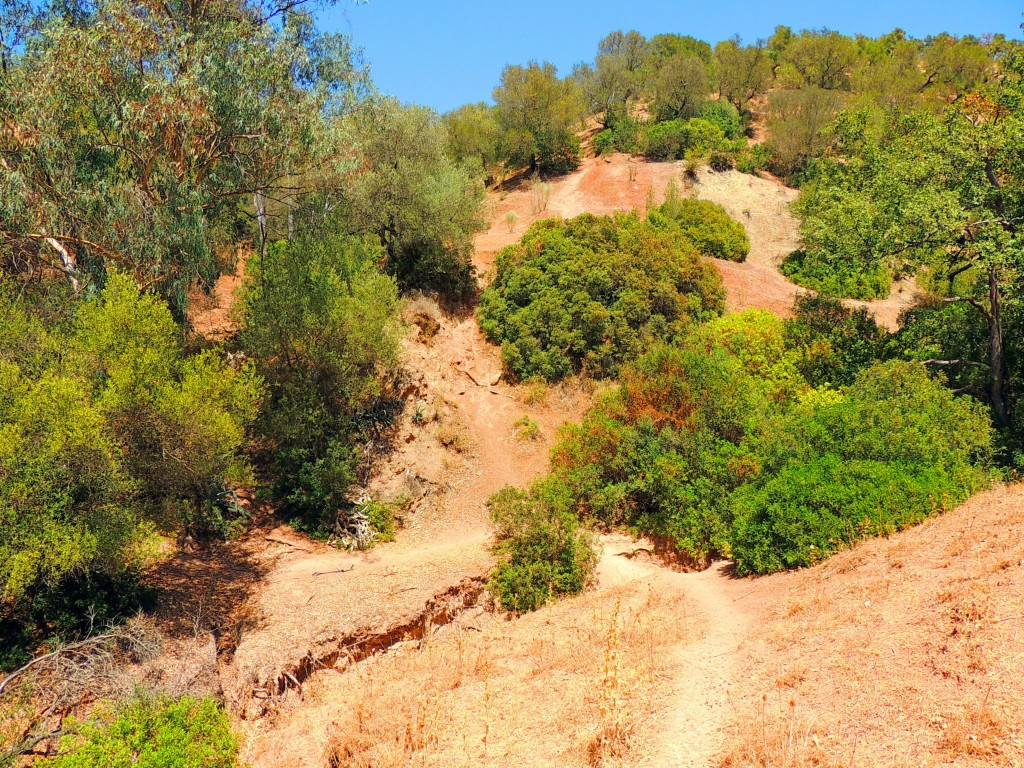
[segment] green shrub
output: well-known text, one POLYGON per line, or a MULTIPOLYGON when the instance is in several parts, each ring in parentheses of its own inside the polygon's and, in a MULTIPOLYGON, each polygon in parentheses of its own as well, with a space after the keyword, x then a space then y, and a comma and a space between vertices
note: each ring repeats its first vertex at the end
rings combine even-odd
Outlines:
POLYGON ((692 564, 701 566, 728 553, 728 523, 723 505, 730 489, 741 482, 746 470, 739 445, 764 417, 769 404, 764 390, 736 356, 719 347, 710 350, 698 343, 691 348, 661 346, 622 371, 622 387, 604 398, 579 424, 565 427, 551 457, 554 470, 566 487, 573 489, 575 508, 607 525, 625 525, 670 547, 692 564))
POLYGON ((735 158, 731 153, 720 150, 713 150, 708 161, 709 167, 716 172, 722 172, 732 170, 735 165, 735 158))
POLYGON ((612 126, 603 130, 595 136, 594 143, 597 154, 602 155, 618 151, 633 154, 640 150, 641 136, 643 129, 643 125, 637 121, 630 118, 620 117, 614 121, 612 126))
POLYGON ((696 323, 720 313, 723 306, 721 281, 716 269, 702 260, 682 235, 669 229, 658 229, 634 214, 618 214, 614 217, 585 214, 569 221, 548 220, 535 223, 519 242, 498 254, 496 279, 483 293, 477 315, 488 339, 501 344, 505 369, 522 380, 539 375, 550 382, 580 371, 596 376, 614 375, 622 363, 638 356, 656 340, 676 337, 696 323))
POLYGON ((766 169, 771 161, 771 151, 763 144, 754 144, 743 149, 735 153, 735 169, 743 173, 755 175, 760 171, 766 169))
POLYGON ((385 542, 391 542, 395 540, 398 528, 398 521, 394 512, 395 504, 372 499, 363 506, 363 510, 371 527, 376 534, 376 541, 385 542))
POLYGON ((242 344, 267 382, 270 394, 256 424, 272 494, 304 529, 314 532, 329 530, 343 507, 360 458, 359 446, 390 421, 396 401, 386 386, 397 363, 398 295, 394 280, 376 270, 382 251, 369 240, 343 236, 323 238, 303 238, 271 245, 261 263, 251 262, 246 287, 241 300, 242 344))
POLYGON ((823 385, 841 386, 851 384, 859 371, 886 356, 888 335, 884 329, 880 328, 865 308, 849 309, 838 300, 814 294, 801 294, 795 299, 793 317, 785 323, 786 346, 799 354, 799 371, 814 388, 823 385))
POLYGON ((579 594, 591 580, 597 559, 591 536, 580 524, 570 505, 571 497, 566 488, 550 478, 537 484, 528 492, 508 486, 487 500, 487 505, 496 527, 496 552, 501 560, 491 574, 488 587, 504 609, 514 613, 533 611, 562 596, 579 594))
POLYGON ((545 133, 537 138, 537 170, 545 174, 558 175, 570 173, 579 167, 581 158, 581 145, 578 136, 569 130, 545 133))
POLYGON ((612 129, 606 128, 598 133, 594 138, 594 147, 597 154, 600 155, 610 154, 618 149, 615 135, 612 129))
POLYGON ((0 364, 0 529, 0 592, 14 605, 51 586, 87 573, 118 575, 141 564, 147 554, 147 544, 156 528, 203 533, 211 514, 226 515, 223 495, 228 488, 252 479, 241 450, 247 425, 254 417, 260 386, 248 367, 236 371, 211 351, 187 357, 179 331, 165 302, 140 290, 130 278, 111 271, 106 286, 91 299, 74 305, 73 317, 49 330, 34 321, 32 308, 7 296, 0 298, 12 334, 27 334, 18 344, 10 334, 2 342, 10 356, 0 364), (60 348, 59 356, 39 356, 40 349, 60 348))
POLYGON ((780 265, 780 271, 795 283, 829 296, 844 298, 867 299, 884 298, 888 296, 892 282, 892 275, 880 262, 868 267, 862 263, 851 260, 839 261, 827 258, 820 254, 797 250, 787 256, 780 265))
POLYGON ((644 132, 645 155, 651 160, 662 161, 681 159, 690 145, 690 137, 686 120, 672 120, 648 125, 644 132))
POLYGON ((719 128, 725 137, 730 140, 741 139, 744 135, 745 129, 739 111, 729 102, 725 100, 709 100, 703 103, 698 117, 719 128))
MULTIPOLYGON (((864 536, 891 533, 960 502, 989 482, 994 434, 983 406, 968 398, 957 397, 931 378, 921 364, 892 362, 864 367, 844 390, 812 389, 801 372, 810 348, 821 345, 822 336, 808 332, 806 324, 827 321, 821 307, 809 307, 799 319, 786 322, 765 312, 751 311, 714 320, 698 328, 678 346, 661 346, 621 370, 622 386, 604 396, 579 424, 565 427, 552 453, 553 474, 560 486, 571 490, 571 508, 606 525, 625 526, 680 554, 691 565, 704 566, 716 557, 733 557, 741 573, 758 573, 810 564, 864 536)), ((839 371, 854 371, 877 340, 855 312, 837 322, 833 358, 839 371)))
POLYGON ((732 219, 722 206, 710 201, 670 196, 664 204, 650 212, 649 219, 658 228, 673 228, 690 240, 703 256, 741 262, 745 260, 750 248, 748 236, 742 224, 732 219))
POLYGON ((37 765, 53 768, 168 768, 175 765, 184 768, 233 768, 238 765, 238 738, 232 733, 227 715, 217 702, 209 698, 199 700, 189 697, 178 699, 156 698, 140 694, 116 710, 107 722, 88 722, 73 735, 64 737, 57 757, 37 761, 37 765))
POLYGON ((762 470, 760 478, 734 494, 731 503, 734 526, 732 553, 740 573, 760 573, 812 563, 864 536, 890 533, 960 503, 989 482, 994 430, 982 405, 968 398, 957 397, 930 376, 921 364, 894 361, 866 368, 851 385, 837 393, 824 390, 805 397, 765 433, 758 453, 762 470))

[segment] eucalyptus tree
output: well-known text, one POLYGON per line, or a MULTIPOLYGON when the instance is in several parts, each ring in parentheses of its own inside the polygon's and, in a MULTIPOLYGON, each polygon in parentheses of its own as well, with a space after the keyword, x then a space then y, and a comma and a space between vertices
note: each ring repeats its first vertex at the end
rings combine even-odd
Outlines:
POLYGON ((303 166, 324 164, 330 146, 322 130, 326 114, 346 110, 366 84, 346 38, 318 33, 308 15, 292 3, 280 5, 243 0, 174 1, 98 0, 94 5, 67 3, 42 13, 18 50, 6 53, 0 79, 0 255, 8 269, 50 268, 65 272, 76 285, 84 278, 100 278, 114 265, 164 294, 181 314, 192 282, 211 284, 218 274, 217 247, 252 230, 247 218, 260 218, 266 198, 292 190, 303 166))

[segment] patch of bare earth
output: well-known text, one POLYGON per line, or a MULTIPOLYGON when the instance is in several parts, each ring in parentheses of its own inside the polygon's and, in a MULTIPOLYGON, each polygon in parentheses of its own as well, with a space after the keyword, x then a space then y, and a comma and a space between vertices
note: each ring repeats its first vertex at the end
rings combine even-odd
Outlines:
MULTIPOLYGON (((623 154, 584 159, 578 172, 550 181, 550 193, 542 200, 532 182, 524 179, 511 189, 491 194, 491 227, 476 238, 477 259, 482 269, 492 268, 496 252, 519 239, 533 221, 554 216, 570 218, 582 213, 609 214, 617 211, 646 210, 650 203, 661 204, 670 180, 674 180, 684 192, 722 205, 731 216, 745 225, 751 244, 750 254, 743 263, 714 259, 726 289, 726 304, 729 312, 759 307, 784 316, 790 312, 795 296, 804 290, 784 277, 778 269, 785 256, 799 247, 799 223, 788 207, 798 193, 770 176, 763 178, 733 171, 717 172, 701 168, 694 184, 684 179, 685 162, 650 162, 623 154), (516 214, 510 226, 509 212, 516 214)), ((849 304, 866 306, 881 324, 894 330, 900 312, 913 303, 913 283, 896 283, 887 299, 849 304)))
POLYGON ((678 573, 644 560, 636 543, 622 536, 606 536, 596 586, 583 595, 512 620, 478 607, 462 611, 451 623, 347 667, 322 670, 306 680, 298 696, 278 708, 263 735, 254 734, 250 756, 256 766, 455 766, 695 765, 721 747, 728 708, 722 650, 734 653, 750 607, 741 607, 743 582, 727 579, 716 568, 701 574, 678 573))
POLYGON ((812 569, 758 580, 754 589, 774 595, 774 606, 754 631, 739 665, 742 693, 731 742, 718 765, 724 768, 830 766, 870 766, 877 768, 912 766, 1024 766, 1024 599, 1024 487, 1014 486, 980 494, 956 510, 891 538, 868 541, 812 569))

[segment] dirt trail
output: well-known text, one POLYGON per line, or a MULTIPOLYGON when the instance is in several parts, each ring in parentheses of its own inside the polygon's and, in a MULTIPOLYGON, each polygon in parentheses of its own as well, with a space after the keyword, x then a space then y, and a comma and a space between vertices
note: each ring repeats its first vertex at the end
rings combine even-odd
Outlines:
MULTIPOLYGON (((410 376, 409 403, 397 429, 393 452, 381 460, 369 490, 379 498, 409 497, 414 503, 396 542, 362 553, 342 552, 282 529, 270 536, 259 588, 248 601, 249 619, 238 630, 237 644, 220 657, 220 684, 233 712, 243 717, 247 758, 256 766, 323 765, 323 749, 339 728, 333 721, 353 707, 353 678, 343 665, 332 669, 353 647, 390 648, 427 620, 429 606, 479 580, 492 564, 485 499, 507 484, 523 486, 547 470, 548 449, 560 424, 581 417, 592 396, 575 385, 553 387, 540 399, 502 381, 499 350, 485 341, 473 316, 437 316, 439 327, 429 340, 414 327, 404 343, 404 367, 410 376), (515 426, 524 416, 538 426, 537 440, 523 439, 515 426), (316 703, 307 693, 311 685, 320 691, 316 703)), ((681 624, 660 641, 671 645, 653 670, 651 684, 634 706, 644 709, 638 725, 639 764, 650 766, 708 766, 722 746, 736 656, 757 610, 740 601, 744 583, 728 578, 719 567, 691 575, 622 555, 637 543, 606 537, 597 590, 585 599, 594 611, 606 612, 627 592, 633 600, 643 589, 675 603, 659 605, 667 620, 681 624)), ((727 286, 730 310, 758 306, 785 313, 797 289, 780 276, 775 265, 793 245, 796 229, 786 205, 793 193, 775 182, 734 174, 701 177, 698 194, 723 203, 747 226, 753 248, 747 264, 717 263, 727 286)), ((533 218, 641 208, 652 192, 660 198, 669 179, 679 176, 679 164, 589 159, 579 173, 554 182, 546 212, 531 213, 529 190, 514 191, 492 205, 492 228, 477 238, 476 265, 485 274, 497 249, 517 239, 533 218), (511 209, 523 214, 510 232, 503 216, 511 209)), ((506 625, 495 617, 479 618, 480 629, 509 644, 508 658, 534 664, 538 637, 550 635, 557 644, 581 631, 581 617, 568 606, 506 625), (544 629, 533 626, 546 615, 544 629)), ((194 325, 221 335, 234 279, 224 283, 194 325)), ((397 655, 395 680, 427 687, 434 672, 417 667, 424 660, 397 655)), ((571 750, 530 764, 585 764, 586 756, 571 750)), ((549 705, 535 698, 518 700, 519 718, 549 705)), ((493 696, 512 695, 523 682, 514 675, 505 691, 493 690, 493 696)), ((510 755, 522 746, 513 732, 505 748, 510 755)), ((545 749, 554 750, 565 733, 558 734, 545 749)), ((582 719, 584 732, 594 722, 582 719)))
POLYGON ((670 570, 654 562, 627 559, 622 552, 636 552, 637 543, 624 537, 605 537, 604 553, 599 568, 599 581, 602 587, 627 583, 637 579, 656 579, 659 588, 687 600, 702 627, 701 637, 676 644, 666 661, 663 671, 671 680, 670 690, 655 714, 641 731, 640 737, 645 746, 643 758, 635 764, 647 768, 711 768, 725 745, 726 729, 734 716, 733 689, 740 650, 761 610, 761 604, 747 599, 748 582, 730 577, 727 562, 720 562, 701 572, 683 573, 670 570))
POLYGON ((675 660, 682 672, 674 679, 674 705, 661 729, 665 736, 663 743, 646 764, 663 768, 709 768, 725 743, 726 729, 732 715, 732 693, 739 650, 750 629, 751 617, 745 608, 741 608, 737 587, 725 573, 727 563, 719 563, 704 572, 679 575, 682 587, 703 614, 709 617, 707 632, 700 641, 677 649, 675 660))

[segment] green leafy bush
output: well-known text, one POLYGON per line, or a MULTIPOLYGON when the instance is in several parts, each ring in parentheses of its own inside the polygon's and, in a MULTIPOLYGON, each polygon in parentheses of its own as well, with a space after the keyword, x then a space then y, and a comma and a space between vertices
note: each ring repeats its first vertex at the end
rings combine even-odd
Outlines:
POLYGON ((140 694, 113 712, 108 722, 87 722, 74 734, 63 738, 57 757, 37 761, 38 765, 48 768, 168 768, 175 765, 184 768, 235 768, 238 764, 239 739, 232 733, 228 718, 222 707, 212 698, 196 699, 187 696, 179 699, 159 698, 140 694))
MULTIPOLYGON (((781 321, 771 318, 777 325, 774 344, 764 345, 753 331, 745 344, 737 327, 732 335, 735 349, 750 350, 747 361, 710 341, 717 332, 712 332, 684 348, 663 345, 622 370, 622 387, 608 395, 577 425, 566 427, 552 454, 553 470, 574 493, 576 508, 608 525, 626 525, 638 533, 650 536, 691 564, 701 566, 728 553, 727 495, 752 470, 740 447, 765 417, 774 390, 751 372, 765 372, 769 348, 781 346, 781 321)), ((747 316, 747 325, 756 325, 761 316, 747 316)), ((718 326, 734 316, 711 322, 718 326)))
POLYGON ((689 152, 708 156, 713 150, 729 148, 725 135, 719 126, 702 118, 693 118, 689 120, 674 120, 649 124, 645 130, 645 154, 649 159, 661 161, 682 159, 689 152))
POLYGON ((882 263, 866 266, 862 261, 830 259, 819 253, 797 250, 787 256, 780 265, 780 271, 797 284, 830 296, 845 298, 868 299, 884 298, 888 296, 892 282, 892 276, 882 263))
POLYGON ((621 370, 621 387, 604 396, 579 424, 565 427, 552 454, 553 472, 561 486, 571 490, 571 508, 606 525, 625 526, 680 554, 691 565, 704 566, 716 557, 732 557, 741 573, 760 573, 810 564, 862 537, 893 532, 962 501, 989 481, 994 435, 984 407, 969 398, 958 397, 929 376, 923 365, 903 362, 871 363, 867 359, 883 340, 872 323, 853 311, 835 315, 833 306, 815 300, 789 322, 757 310, 723 317, 699 327, 677 345, 659 347, 621 370), (842 390, 812 389, 802 370, 852 379, 842 390), (828 335, 823 327, 830 315, 836 322, 828 335))
POLYGON ((631 118, 619 117, 614 122, 611 127, 607 128, 596 135, 594 140, 596 153, 601 155, 617 151, 634 154, 640 151, 642 134, 644 129, 643 124, 631 118))
POLYGON ((703 256, 740 262, 744 261, 750 250, 749 239, 742 224, 731 218, 722 206, 710 201, 670 196, 664 204, 649 213, 649 220, 660 228, 674 228, 690 240, 703 256))
POLYGON ((733 140, 740 139, 744 136, 745 130, 742 118, 737 109, 729 102, 725 100, 709 100, 704 102, 699 113, 698 117, 718 127, 722 132, 726 139, 733 140))
POLYGON ((304 528, 313 532, 329 530, 344 504, 360 458, 359 446, 389 422, 395 401, 386 385, 397 362, 398 294, 395 281, 377 270, 381 249, 369 239, 338 236, 322 238, 304 238, 272 244, 261 263, 252 263, 242 300, 242 346, 255 361, 269 388, 268 400, 256 423, 273 495, 304 528))
POLYGON ((637 357, 654 341, 680 335, 696 323, 722 312, 723 300, 720 276, 711 265, 703 261, 681 234, 670 229, 659 229, 633 214, 610 217, 585 214, 571 220, 544 220, 533 225, 518 244, 506 248, 498 255, 496 278, 483 294, 477 316, 488 339, 501 344, 505 368, 522 380, 536 375, 552 381, 582 370, 593 376, 613 376, 623 362, 637 357))
POLYGON ((570 173, 579 167, 581 159, 581 145, 578 137, 573 131, 566 130, 543 134, 537 138, 537 169, 545 174, 560 175, 570 173))
POLYGON ((786 343, 788 348, 798 351, 800 358, 798 364, 799 370, 809 383, 816 387, 824 385, 841 386, 852 383, 857 373, 874 362, 887 356, 888 334, 875 321, 865 308, 849 309, 838 300, 814 294, 802 294, 797 297, 794 304, 794 315, 786 324, 786 343))
POLYGON ((385 542, 394 542, 398 528, 398 521, 394 512, 395 504, 377 500, 372 500, 363 505, 363 510, 371 527, 376 535, 376 541, 385 542))
POLYGON ((0 286, 0 303, 10 324, 0 343, 8 354, 0 366, 0 529, 0 591, 15 605, 43 589, 84 573, 119 574, 140 564, 147 557, 147 543, 155 529, 203 531, 211 509, 222 515, 220 504, 225 490, 250 480, 250 468, 241 453, 246 427, 255 414, 260 385, 249 368, 233 369, 211 351, 189 357, 165 302, 140 290, 130 278, 111 271, 107 285, 91 300, 75 304, 68 320, 46 328, 26 301, 16 300, 0 286))
POLYGON ((739 172, 754 175, 767 168, 771 161, 771 151, 764 144, 754 144, 743 149, 735 153, 735 167, 739 172))
POLYGON ((838 393, 825 390, 806 397, 765 434, 759 451, 763 471, 753 483, 737 491, 730 502, 734 519, 732 552, 739 573, 764 573, 813 563, 865 536, 891 533, 962 502, 990 480, 993 433, 985 407, 969 398, 959 398, 929 376, 922 365, 895 361, 866 368, 851 385, 838 393))
POLYGON ((591 579, 597 560, 590 534, 582 527, 571 507, 571 496, 566 488, 552 478, 536 483, 529 491, 506 487, 490 498, 487 505, 496 527, 496 552, 501 560, 490 576, 488 587, 504 609, 514 613, 533 611, 561 596, 580 594, 591 579))

